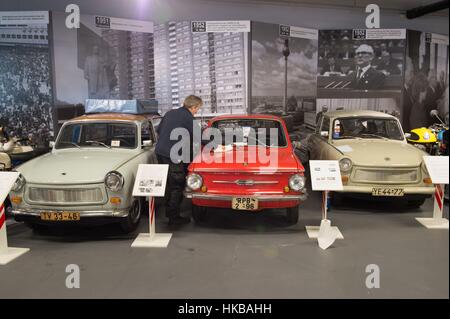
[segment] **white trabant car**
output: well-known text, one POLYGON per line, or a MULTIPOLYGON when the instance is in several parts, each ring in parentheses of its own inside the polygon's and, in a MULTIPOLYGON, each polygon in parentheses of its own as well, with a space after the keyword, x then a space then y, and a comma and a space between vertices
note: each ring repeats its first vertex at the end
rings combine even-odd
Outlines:
POLYGON ((17 221, 23 221, 32 227, 42 224, 70 223, 75 224, 102 224, 112 222, 119 222, 125 232, 133 231, 139 223, 143 206, 143 200, 131 196, 137 170, 139 164, 157 163, 154 148, 156 136, 151 119, 142 115, 105 113, 103 114, 88 114, 68 121, 62 126, 51 152, 27 162, 16 169, 20 174, 10 194, 12 205, 12 214, 17 221))
POLYGON ((307 142, 308 156, 310 160, 338 160, 341 172, 343 185, 343 192, 333 193, 333 200, 337 205, 344 194, 367 199, 385 200, 390 199, 404 199, 411 208, 421 206, 425 200, 434 193, 434 186, 424 163, 423 157, 426 153, 407 143, 404 132, 398 119, 393 116, 380 112, 361 110, 355 111, 337 111, 323 113, 319 119, 315 133, 311 134, 307 142))

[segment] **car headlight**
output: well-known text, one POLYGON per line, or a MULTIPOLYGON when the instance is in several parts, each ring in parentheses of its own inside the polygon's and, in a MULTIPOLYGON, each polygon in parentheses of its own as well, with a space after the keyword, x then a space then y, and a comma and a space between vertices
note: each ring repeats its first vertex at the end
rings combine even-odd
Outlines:
POLYGON ((196 190, 200 189, 203 183, 202 177, 198 174, 192 173, 194 174, 190 174, 187 178, 187 180, 186 182, 188 187, 192 190, 196 190))
POLYGON ((341 172, 346 173, 350 172, 352 168, 352 161, 348 158, 344 158, 339 161, 339 165, 341 172))
POLYGON ((23 175, 21 174, 19 174, 19 176, 15 182, 11 190, 15 192, 17 192, 21 190, 24 186, 26 183, 26 181, 23 175))
POLYGON ((305 187, 305 183, 306 179, 305 177, 298 174, 294 174, 296 175, 291 176, 289 180, 289 186, 292 190, 296 191, 300 191, 301 190, 305 187))
POLYGON ((124 184, 124 178, 119 172, 113 171, 107 174, 105 178, 105 184, 108 189, 115 192, 119 191, 123 188, 124 184))

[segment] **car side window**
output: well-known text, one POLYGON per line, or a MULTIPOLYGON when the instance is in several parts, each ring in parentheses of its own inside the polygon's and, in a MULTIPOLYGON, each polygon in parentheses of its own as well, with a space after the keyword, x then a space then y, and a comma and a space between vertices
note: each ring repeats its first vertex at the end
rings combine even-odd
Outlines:
POLYGON ((142 121, 141 132, 141 144, 146 140, 151 140, 154 142, 155 142, 154 133, 150 124, 148 121, 144 121, 143 123, 142 121))

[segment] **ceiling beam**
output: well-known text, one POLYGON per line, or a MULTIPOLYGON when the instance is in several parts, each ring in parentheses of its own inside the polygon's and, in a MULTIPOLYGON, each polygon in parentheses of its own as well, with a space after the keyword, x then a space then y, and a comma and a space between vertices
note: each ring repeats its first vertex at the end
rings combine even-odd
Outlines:
POLYGON ((406 17, 409 19, 414 19, 425 15, 431 13, 449 8, 449 4, 450 0, 445 0, 423 6, 411 9, 406 11, 406 17))

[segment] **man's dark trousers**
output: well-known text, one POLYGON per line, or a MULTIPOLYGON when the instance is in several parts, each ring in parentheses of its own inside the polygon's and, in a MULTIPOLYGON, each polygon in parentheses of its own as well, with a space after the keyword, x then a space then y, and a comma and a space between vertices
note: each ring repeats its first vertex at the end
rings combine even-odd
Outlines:
POLYGON ((180 216, 180 206, 182 202, 183 198, 183 193, 185 186, 186 181, 187 169, 188 164, 182 163, 173 163, 170 158, 156 154, 159 164, 168 164, 169 166, 166 188, 165 193, 165 200, 166 216, 170 219, 180 216))

